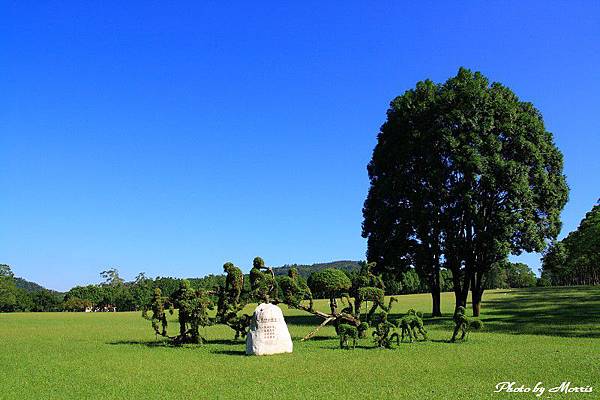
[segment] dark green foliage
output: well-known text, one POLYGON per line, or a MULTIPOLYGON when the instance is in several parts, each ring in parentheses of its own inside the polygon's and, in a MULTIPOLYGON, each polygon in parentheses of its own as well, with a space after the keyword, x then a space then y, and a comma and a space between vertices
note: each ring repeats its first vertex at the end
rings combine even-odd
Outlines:
POLYGON ((404 341, 406 335, 411 343, 414 339, 418 340, 418 334, 422 334, 423 340, 427 340, 427 331, 425 330, 422 318, 422 313, 418 312, 413 309, 409 309, 406 315, 397 321, 397 325, 401 330, 401 341, 404 341))
POLYGON ((7 312, 14 311, 17 307, 17 289, 13 274, 10 267, 5 264, 0 264, 0 312, 7 312))
POLYGON ((15 277, 15 283, 17 288, 25 290, 27 292, 34 292, 44 290, 49 290, 34 282, 32 282, 20 277, 15 277))
POLYGON ((62 306, 65 311, 80 312, 85 311, 86 309, 90 309, 94 306, 91 301, 85 299, 81 299, 73 296, 74 297, 70 297, 63 302, 62 306))
MULTIPOLYGON (((30 293, 26 293, 31 299, 31 308, 28 310, 23 310, 23 311, 46 312, 53 312, 62 310, 62 294, 44 289, 30 293)), ((22 300, 18 302, 22 304, 22 300)))
POLYGON ((364 262, 362 261, 333 261, 335 262, 322 263, 318 263, 310 265, 291 264, 273 268, 275 276, 283 276, 288 275, 289 270, 294 267, 297 271, 299 276, 306 279, 313 273, 324 269, 331 268, 344 271, 351 274, 351 273, 359 271, 364 262))
POLYGON ((562 240, 553 244, 543 256, 542 275, 545 281, 553 285, 600 285, 600 205, 595 205, 580 223, 579 227, 562 240))
POLYGON ((483 322, 477 318, 471 317, 466 316, 466 311, 464 307, 460 306, 456 310, 456 312, 453 318, 455 323, 455 327, 451 341, 452 342, 456 341, 458 333, 461 332, 460 340, 466 340, 468 337, 468 333, 472 330, 479 330, 483 328, 483 322))
POLYGON ((441 267, 452 270, 457 306, 465 306, 468 292, 472 291, 474 315, 478 315, 486 276, 494 265, 512 254, 544 250, 547 239, 555 238, 560 229, 560 213, 567 200, 568 189, 563 172, 562 155, 553 142, 552 134, 545 129, 541 114, 531 103, 523 102, 508 88, 498 83, 490 83, 483 75, 461 68, 456 76, 441 84, 425 81, 393 100, 379 135, 368 169, 371 185, 364 207, 363 236, 368 239, 368 261, 377 261, 379 269, 400 272, 413 265, 430 286, 434 302, 434 316, 438 309, 441 267))

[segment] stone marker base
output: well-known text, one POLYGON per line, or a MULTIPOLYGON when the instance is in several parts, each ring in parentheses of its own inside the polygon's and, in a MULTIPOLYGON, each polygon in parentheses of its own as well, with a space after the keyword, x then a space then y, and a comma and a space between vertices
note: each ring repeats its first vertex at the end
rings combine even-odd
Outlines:
POLYGON ((250 330, 246 339, 246 355, 267 355, 283 353, 292 353, 293 349, 293 344, 281 310, 278 306, 272 304, 263 303, 258 305, 254 312, 250 326, 250 330))

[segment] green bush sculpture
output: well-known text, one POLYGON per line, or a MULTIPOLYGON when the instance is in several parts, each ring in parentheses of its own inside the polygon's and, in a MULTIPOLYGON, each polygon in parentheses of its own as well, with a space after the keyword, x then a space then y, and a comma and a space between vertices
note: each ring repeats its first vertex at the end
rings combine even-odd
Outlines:
POLYGON ((153 295, 149 306, 144 308, 142 312, 143 317, 151 321, 154 330, 156 335, 160 335, 164 337, 168 337, 167 330, 168 324, 165 311, 165 307, 167 306, 171 314, 173 314, 173 310, 169 303, 167 298, 163 296, 160 288, 156 288, 153 295), (150 318, 147 313, 149 307, 153 311, 150 318))
POLYGON ((395 331, 396 327, 393 323, 389 322, 387 318, 388 314, 384 310, 380 314, 379 321, 376 325, 373 333, 372 334, 375 342, 379 348, 391 348, 393 339, 395 339, 398 346, 399 342, 399 334, 395 331))
POLYGON ((199 328, 212 325, 212 321, 208 315, 208 311, 214 308, 211 300, 206 291, 202 290, 194 290, 191 286, 189 281, 185 279, 181 281, 179 289, 173 294, 173 306, 179 309, 179 336, 174 340, 179 343, 203 343, 205 339, 199 335, 199 328))
POLYGON ((338 336, 340 340, 340 349, 355 349, 356 345, 359 334, 358 332, 358 328, 352 325, 348 324, 339 324, 337 329, 338 333, 338 336), (352 346, 350 346, 349 342, 350 338, 352 341, 352 346))
POLYGON ((243 309, 246 303, 241 301, 244 282, 244 277, 242 271, 231 262, 224 263, 223 269, 226 273, 225 286, 217 288, 216 293, 218 298, 217 317, 217 322, 227 325, 235 331, 235 339, 244 338, 247 334, 250 323, 251 316, 247 315, 237 315, 243 309))
POLYGON ((358 338, 364 338, 369 327, 367 323, 363 322, 358 327, 350 324, 344 323, 338 325, 337 329, 337 333, 340 340, 340 349, 355 349, 358 338), (350 338, 352 341, 352 346, 350 346, 350 338))
POLYGON ((279 284, 283 294, 283 302, 293 308, 300 308, 302 300, 309 300, 309 310, 313 310, 313 299, 311 290, 303 279, 299 276, 296 268, 290 268, 287 276, 282 277, 279 282, 279 284))
MULTIPOLYGON (((379 347, 389 347, 394 338, 398 341, 399 336, 394 330, 396 326, 387 320, 387 314, 396 298, 391 298, 387 307, 384 303, 384 286, 380 277, 371 273, 372 264, 365 264, 358 276, 353 281, 341 270, 328 268, 312 273, 307 282, 300 277, 296 268, 290 268, 287 276, 280 277, 278 286, 272 269, 266 267, 263 258, 255 257, 250 274, 250 289, 244 289, 244 276, 241 270, 229 261, 222 266, 226 275, 224 283, 217 286, 210 290, 192 288, 189 281, 182 280, 178 289, 168 298, 162 296, 161 290, 157 288, 150 302, 144 309, 142 315, 147 319, 152 321, 152 328, 156 334, 170 339, 177 344, 186 343, 202 343, 206 340, 200 335, 199 328, 216 324, 225 324, 235 331, 235 340, 246 337, 252 317, 246 314, 239 314, 250 301, 280 303, 305 311, 323 319, 322 323, 301 340, 307 340, 323 327, 329 324, 333 324, 339 337, 341 348, 354 348, 358 339, 366 337, 377 309, 382 309, 380 321, 376 325, 373 334, 379 347), (179 309, 179 334, 175 336, 168 336, 166 309, 173 313, 174 308, 179 309), (313 308, 313 293, 329 298, 330 312, 326 313, 313 308), (360 306, 369 301, 373 303, 365 317, 361 320, 360 306), (213 309, 216 301, 216 317, 210 317, 208 312, 213 309), (338 299, 345 307, 338 310, 338 299), (148 310, 152 310, 152 317, 148 316, 148 310), (351 292, 354 296, 354 303, 350 297, 351 292), (353 307, 353 303, 359 307, 353 307)), ((410 328, 422 329, 422 325, 415 325, 410 328)))
POLYGON ((459 305, 454 316, 455 327, 452 338, 451 337, 451 342, 455 342, 459 331, 462 332, 460 340, 466 340, 468 337, 468 333, 472 330, 479 330, 483 328, 483 322, 477 318, 465 316, 465 308, 459 305))
POLYGON ((390 312, 393 302, 397 301, 395 297, 390 298, 388 306, 385 305, 385 287, 381 277, 372 273, 372 269, 375 267, 376 263, 366 263, 361 268, 360 272, 353 280, 350 294, 354 297, 354 314, 356 318, 361 318, 361 308, 363 303, 371 300, 372 306, 366 316, 366 321, 371 324, 378 308, 386 312, 390 312))
POLYGON ((335 314, 337 310, 337 298, 345 294, 352 287, 352 282, 343 271, 331 268, 327 268, 311 274, 308 280, 308 285, 313 293, 321 293, 327 297, 330 301, 331 314, 335 314))
POLYGON ((397 325, 401 330, 401 341, 404 341, 406 335, 411 343, 413 339, 418 340, 418 334, 422 334, 423 340, 427 340, 427 333, 424 327, 421 313, 416 311, 413 309, 409 309, 406 315, 397 321, 397 325))
POLYGON ((266 267, 264 261, 261 257, 255 257, 253 261, 253 267, 250 272, 251 296, 259 302, 268 303, 270 302, 272 296, 276 289, 276 282, 272 268, 266 267))
POLYGON ((229 303, 237 305, 239 302, 241 293, 242 293, 244 282, 244 276, 242 272, 239 268, 235 267, 233 263, 229 262, 224 264, 223 269, 226 274, 225 291, 227 294, 229 303))

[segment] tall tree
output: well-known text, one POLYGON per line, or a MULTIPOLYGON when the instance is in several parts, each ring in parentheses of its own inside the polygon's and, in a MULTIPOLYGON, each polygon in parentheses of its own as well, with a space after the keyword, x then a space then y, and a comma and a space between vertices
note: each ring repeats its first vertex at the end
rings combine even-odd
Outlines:
POLYGON ((567 200, 568 190, 562 170, 562 155, 553 142, 552 134, 545 130, 541 114, 529 103, 520 101, 512 91, 499 83, 490 84, 483 75, 461 68, 456 76, 441 85, 425 80, 392 102, 368 168, 371 185, 364 209, 363 235, 368 239, 368 259, 392 268, 404 265, 408 258, 428 279, 435 305, 440 265, 448 268, 452 273, 457 306, 465 306, 468 292, 472 291, 474 315, 478 316, 487 273, 510 254, 544 250, 547 239, 555 238, 560 229, 559 214, 567 200))

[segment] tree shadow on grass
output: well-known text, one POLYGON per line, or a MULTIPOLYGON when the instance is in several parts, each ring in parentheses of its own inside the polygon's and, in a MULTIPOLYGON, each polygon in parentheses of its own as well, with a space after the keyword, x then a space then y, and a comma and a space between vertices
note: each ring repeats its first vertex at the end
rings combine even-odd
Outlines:
POLYGON ((318 326, 324 320, 317 316, 310 314, 307 315, 301 315, 285 316, 285 320, 288 325, 311 326, 318 326))
POLYGON ((506 296, 485 301, 485 294, 482 309, 482 319, 485 325, 484 329, 487 331, 517 334, 544 335, 549 336, 591 338, 600 338, 600 288, 588 287, 554 287, 550 288, 541 288, 521 289, 506 293, 506 296))
POLYGON ((197 347, 215 345, 240 345, 245 344, 245 341, 238 340, 232 339, 214 339, 210 340, 206 340, 203 344, 178 343, 168 340, 122 340, 110 342, 106 344, 113 345, 131 345, 140 346, 140 345, 153 348, 159 347, 172 348, 192 347, 197 347))
POLYGON ((109 342, 106 344, 113 345, 135 345, 137 346, 142 345, 148 347, 168 347, 172 348, 179 347, 183 347, 182 344, 171 342, 173 341, 161 340, 141 340, 137 341, 133 340, 120 340, 118 341, 109 342))
POLYGON ((241 356, 246 355, 245 351, 243 350, 216 350, 210 352, 214 354, 219 354, 235 356, 241 356))

